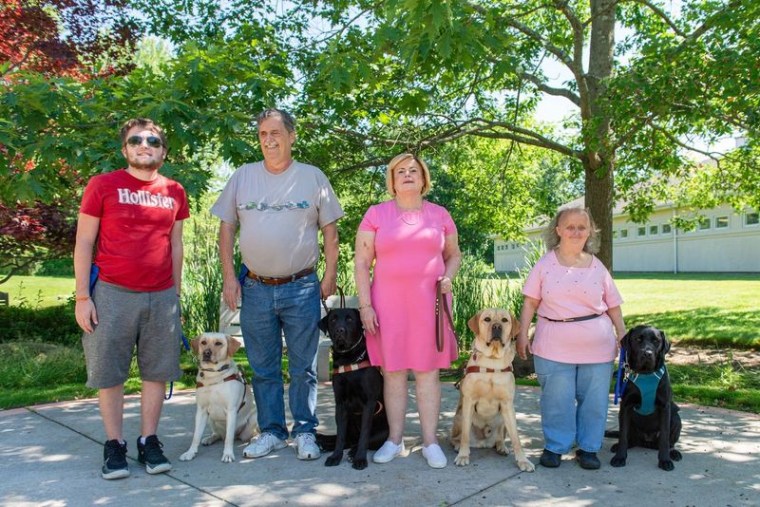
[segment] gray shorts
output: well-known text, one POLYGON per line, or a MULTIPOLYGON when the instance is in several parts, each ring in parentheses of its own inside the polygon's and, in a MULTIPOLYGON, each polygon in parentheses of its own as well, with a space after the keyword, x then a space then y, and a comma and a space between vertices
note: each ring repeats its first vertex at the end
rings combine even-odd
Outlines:
POLYGON ((179 364, 179 356, 181 348, 181 328, 179 312, 179 301, 174 288, 156 292, 137 292, 100 280, 92 297, 97 311, 98 324, 91 334, 84 333, 82 340, 87 366, 87 386, 93 388, 108 388, 123 384, 128 379, 131 361, 135 347, 137 347, 137 359, 141 380, 167 382, 179 379, 182 373, 179 364))

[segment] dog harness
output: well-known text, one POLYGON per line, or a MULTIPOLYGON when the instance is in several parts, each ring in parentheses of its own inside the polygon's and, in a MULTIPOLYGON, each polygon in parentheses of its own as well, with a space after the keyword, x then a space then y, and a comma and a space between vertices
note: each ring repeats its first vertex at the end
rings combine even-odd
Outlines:
POLYGON ((655 410, 655 402, 657 389, 660 381, 666 372, 666 367, 664 364, 656 371, 651 373, 645 374, 634 372, 628 377, 629 381, 634 383, 640 391, 642 400, 640 406, 634 408, 635 412, 640 415, 645 416, 653 414, 655 410))
MULTIPOLYGON (((245 379, 239 371, 224 378, 222 381, 225 382, 236 380, 242 383, 245 390, 247 383, 245 379)), ((238 413, 244 407, 246 402, 245 397, 245 392, 244 390, 241 402, 238 407, 238 413)), ((198 388, 204 387, 204 384, 200 382, 196 382, 197 389, 198 388)), ((222 371, 229 368, 229 365, 226 365, 218 371, 222 371)), ((212 370, 204 369, 203 371, 214 371, 212 370)))
POLYGON ((348 372, 355 371, 362 369, 367 368, 372 366, 369 360, 365 360, 358 363, 348 364, 350 365, 344 365, 336 367, 333 371, 333 375, 340 374, 348 372))

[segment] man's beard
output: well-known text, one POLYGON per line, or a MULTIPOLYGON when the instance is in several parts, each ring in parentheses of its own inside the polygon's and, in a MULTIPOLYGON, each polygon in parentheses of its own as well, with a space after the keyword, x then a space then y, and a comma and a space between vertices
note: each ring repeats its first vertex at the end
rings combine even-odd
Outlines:
POLYGON ((133 168, 138 170, 153 171, 157 170, 163 165, 163 160, 152 160, 149 162, 144 162, 137 159, 128 160, 129 165, 133 168))

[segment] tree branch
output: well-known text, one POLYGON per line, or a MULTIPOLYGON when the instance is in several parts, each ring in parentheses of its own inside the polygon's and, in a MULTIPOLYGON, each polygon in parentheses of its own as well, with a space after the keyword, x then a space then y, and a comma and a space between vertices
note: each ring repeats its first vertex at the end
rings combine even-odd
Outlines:
POLYGON ((531 82, 541 91, 550 95, 564 97, 580 108, 580 97, 568 89, 552 87, 541 81, 539 77, 530 73, 525 72, 518 74, 521 78, 531 82))

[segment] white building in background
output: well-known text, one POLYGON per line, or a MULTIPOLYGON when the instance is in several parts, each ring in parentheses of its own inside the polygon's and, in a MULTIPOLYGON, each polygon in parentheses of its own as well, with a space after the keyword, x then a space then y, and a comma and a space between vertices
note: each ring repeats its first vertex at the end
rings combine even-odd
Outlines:
MULTIPOLYGON (((646 224, 636 224, 629 221, 627 216, 620 207, 613 209, 613 270, 619 272, 745 272, 760 273, 760 215, 757 209, 747 209, 737 214, 729 205, 701 211, 705 217, 695 230, 687 232, 678 229, 669 223, 677 212, 672 204, 664 204, 655 208, 646 224)), ((494 263, 496 272, 513 272, 525 266, 526 252, 533 248, 532 243, 540 239, 545 225, 526 228, 527 241, 523 243, 495 239, 494 263)), ((583 197, 572 204, 582 205, 583 197)))

